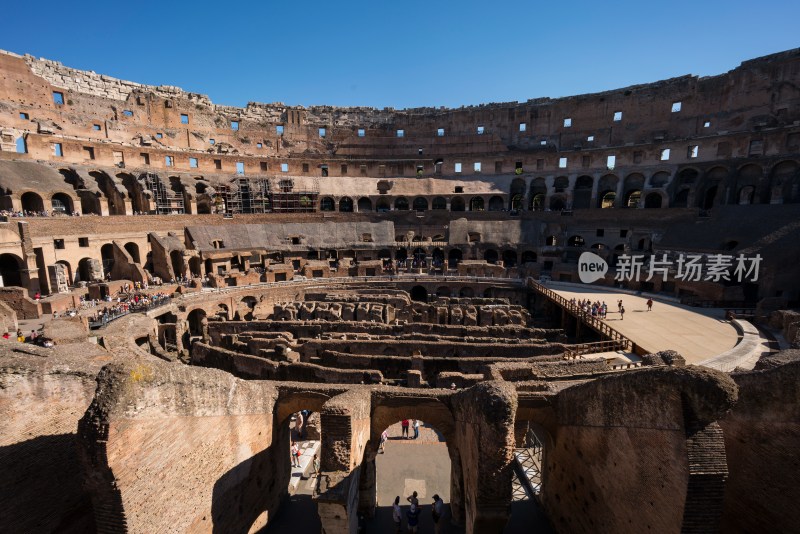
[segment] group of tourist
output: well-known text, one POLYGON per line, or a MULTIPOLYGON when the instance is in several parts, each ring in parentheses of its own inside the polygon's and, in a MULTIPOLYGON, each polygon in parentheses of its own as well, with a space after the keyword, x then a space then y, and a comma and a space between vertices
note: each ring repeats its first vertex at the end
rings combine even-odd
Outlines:
POLYGON ((581 311, 584 315, 590 315, 597 318, 604 319, 607 317, 608 307, 605 301, 598 301, 592 302, 588 299, 580 300, 573 298, 570 301, 570 305, 574 308, 576 308, 581 311))
POLYGON ((40 217, 63 216, 81 216, 81 213, 75 211, 70 214, 63 211, 57 210, 51 212, 47 210, 38 211, 24 210, 15 211, 13 210, 0 210, 0 216, 15 218, 30 217, 40 217))
MULTIPOLYGON (((411 503, 405 515, 408 529, 408 532, 414 533, 418 532, 421 510, 418 497, 418 493, 414 491, 411 496, 407 497, 407 502, 411 503)), ((431 507, 431 511, 434 527, 434 531, 437 533, 441 532, 442 518, 444 514, 444 503, 438 494, 434 494, 431 507)), ((400 503, 400 496, 396 496, 393 505, 393 519, 396 528, 396 532, 401 532, 403 515, 400 503)))
MULTIPOLYGON (((30 336, 26 337, 22 330, 18 329, 16 333, 16 341, 22 343, 26 342, 35 343, 38 338, 39 340, 40 334, 35 330, 31 330, 30 336)), ((2 336, 3 339, 8 340, 12 338, 12 335, 7 330, 2 336)), ((50 344, 45 346, 52 346, 52 342, 50 344)))
MULTIPOLYGON (((419 430, 421 423, 421 421, 417 419, 403 419, 401 422, 401 439, 419 439, 419 430), (410 429, 413 429, 413 438, 409 436, 410 429)), ((381 435, 379 445, 379 453, 385 453, 385 445, 389 438, 388 429, 385 429, 381 435)))

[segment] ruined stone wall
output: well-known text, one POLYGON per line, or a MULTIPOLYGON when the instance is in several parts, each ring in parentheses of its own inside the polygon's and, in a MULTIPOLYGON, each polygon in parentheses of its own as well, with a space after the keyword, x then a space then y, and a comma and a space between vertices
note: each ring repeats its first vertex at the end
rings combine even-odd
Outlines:
POLYGON ((100 532, 117 531, 123 527, 133 532, 180 531, 211 532, 222 528, 246 532, 263 527, 276 511, 288 483, 288 474, 282 474, 289 454, 279 455, 273 437, 273 412, 278 394, 275 386, 263 382, 241 381, 221 371, 148 361, 134 360, 106 367, 98 378, 98 393, 80 424, 85 469, 100 532))
POLYGON ((739 388, 739 400, 732 411, 719 423, 723 430, 728 466, 730 471, 725 490, 725 501, 722 529, 726 531, 790 531, 795 529, 800 520, 796 499, 797 488, 800 483, 800 465, 797 452, 800 447, 800 354, 796 350, 781 352, 783 365, 767 369, 733 374, 732 376, 739 388))

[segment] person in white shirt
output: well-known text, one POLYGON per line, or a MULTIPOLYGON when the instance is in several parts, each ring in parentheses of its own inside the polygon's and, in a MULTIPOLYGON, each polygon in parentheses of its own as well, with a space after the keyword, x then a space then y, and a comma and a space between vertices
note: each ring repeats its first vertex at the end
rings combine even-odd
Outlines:
POLYGON ((397 496, 392 506, 393 510, 393 520, 395 524, 397 533, 401 532, 402 511, 399 503, 401 497, 397 496))

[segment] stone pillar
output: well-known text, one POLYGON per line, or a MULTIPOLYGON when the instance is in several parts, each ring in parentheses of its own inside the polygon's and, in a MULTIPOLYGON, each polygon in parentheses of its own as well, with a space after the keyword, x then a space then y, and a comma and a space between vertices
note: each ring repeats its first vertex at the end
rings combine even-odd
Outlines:
POLYGON ((96 200, 98 201, 97 202, 99 207, 100 215, 103 216, 109 216, 108 198, 101 197, 96 200))

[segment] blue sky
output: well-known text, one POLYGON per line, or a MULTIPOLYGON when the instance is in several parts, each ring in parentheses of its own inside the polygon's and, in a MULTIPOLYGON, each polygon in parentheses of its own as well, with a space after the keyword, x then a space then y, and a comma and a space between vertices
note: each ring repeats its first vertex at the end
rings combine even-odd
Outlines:
POLYGON ((50 58, 71 66, 143 83, 181 86, 185 90, 208 94, 215 103, 242 106, 249 101, 285 103, 295 105, 359 105, 379 107, 456 106, 583 94, 687 74, 712 75, 730 70, 744 60, 800 46, 800 2, 764 0, 758 2, 733 0, 582 2, 499 1, 404 1, 276 2, 268 0, 245 6, 235 2, 47 2, 14 2, 0 17, 0 49, 50 58))

